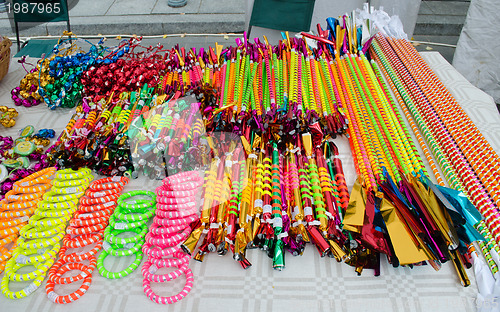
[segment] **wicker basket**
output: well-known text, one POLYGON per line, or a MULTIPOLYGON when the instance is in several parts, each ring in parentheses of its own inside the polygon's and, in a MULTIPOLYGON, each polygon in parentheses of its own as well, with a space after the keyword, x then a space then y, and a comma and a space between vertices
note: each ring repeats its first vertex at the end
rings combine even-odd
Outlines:
POLYGON ((0 82, 8 72, 10 63, 11 55, 10 46, 11 48, 12 43, 10 39, 6 37, 3 37, 3 39, 0 43, 0 82))

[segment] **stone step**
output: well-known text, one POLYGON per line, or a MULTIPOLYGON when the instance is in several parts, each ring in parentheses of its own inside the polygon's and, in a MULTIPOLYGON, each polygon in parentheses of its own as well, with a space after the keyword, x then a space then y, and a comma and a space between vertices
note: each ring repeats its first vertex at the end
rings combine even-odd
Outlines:
POLYGON ((459 36, 466 18, 467 13, 470 2, 468 1, 450 1, 442 0, 440 1, 422 1, 416 23, 414 32, 414 36, 428 35, 429 36, 459 36))
MULTIPOLYGON (((416 46, 417 51, 437 51, 450 63, 452 62, 455 50, 455 47, 444 46, 431 44, 421 43, 416 46)), ((453 45, 457 44, 459 36, 436 36, 414 35, 413 40, 422 42, 441 43, 453 45)))
MULTIPOLYGON (((71 29, 77 35, 94 35, 101 34, 105 35, 120 34, 157 35, 180 33, 211 33, 242 32, 245 27, 245 0, 189 0, 186 6, 179 8, 172 8, 167 5, 168 0, 107 0, 68 0, 71 29)), ((21 36, 60 35, 66 28, 65 23, 52 23, 44 24, 20 23, 21 36)), ((15 30, 12 13, 0 13, 0 34, 8 36, 15 36, 15 30)))
POLYGON ((427 42, 440 43, 452 45, 456 45, 459 39, 459 36, 446 36, 426 35, 416 35, 412 37, 414 38, 413 39, 417 41, 423 41, 427 42))
MULTIPOLYGON (((127 16, 127 22, 124 23, 124 16, 93 16, 91 25, 89 22, 89 17, 71 17, 71 31, 79 35, 94 35, 101 34, 105 35, 120 34, 154 35, 163 34, 194 33, 219 33, 242 32, 245 26, 245 15, 240 13, 238 14, 182 14, 173 15, 167 14, 139 15, 127 16)), ((66 28, 66 22, 40 24, 26 23, 19 24, 20 32, 20 36, 30 36, 61 35, 66 28)), ((15 36, 15 31, 12 20, 4 19, 0 21, 0 33, 7 36, 15 36)))
POLYGON ((471 2, 453 1, 444 1, 422 1, 420 6, 419 15, 440 15, 461 16, 466 16, 470 3, 471 2))
POLYGON ((461 16, 455 15, 418 15, 416 25, 413 35, 435 35, 456 36, 460 35, 461 30, 465 21, 466 17, 465 15, 461 16))

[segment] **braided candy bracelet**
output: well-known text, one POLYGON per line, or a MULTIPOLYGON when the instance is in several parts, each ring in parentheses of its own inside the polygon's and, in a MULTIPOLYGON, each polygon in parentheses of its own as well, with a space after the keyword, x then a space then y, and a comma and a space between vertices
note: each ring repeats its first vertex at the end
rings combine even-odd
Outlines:
MULTIPOLYGON (((37 203, 37 208, 27 224, 19 232, 18 246, 14 250, 12 257, 7 263, 1 285, 1 291, 7 298, 16 299, 28 296, 40 286, 47 272, 54 262, 60 247, 60 241, 63 237, 66 224, 75 210, 79 198, 84 192, 76 192, 75 188, 86 188, 92 178, 91 171, 87 168, 76 171, 69 169, 57 171, 51 190, 43 195, 42 200, 37 203), (32 281, 28 286, 19 291, 10 291, 9 286, 9 281, 32 281), (21 274, 16 272, 24 266, 32 266, 36 269, 32 272, 21 274), (62 187, 56 186, 69 180, 74 187, 62 187)), ((43 181, 40 176, 30 181, 20 181, 17 187, 26 188, 37 184, 43 181)))
POLYGON ((149 299, 159 304, 172 304, 182 299, 191 291, 194 280, 192 272, 189 267, 190 256, 181 251, 180 244, 185 241, 191 232, 190 224, 198 220, 195 195, 203 180, 195 170, 174 175, 163 179, 163 184, 156 189, 157 199, 157 207, 156 214, 142 250, 148 257, 142 268, 144 292, 149 299), (159 296, 151 288, 150 282, 164 283, 175 279, 183 274, 186 274, 186 283, 182 291, 176 295, 168 297, 159 296), (178 267, 175 271, 162 275, 155 274, 159 268, 178 267))
POLYGON ((144 238, 148 229, 148 222, 155 213, 156 195, 154 192, 137 190, 127 192, 121 195, 117 201, 117 208, 110 218, 108 227, 104 230, 104 235, 103 252, 98 256, 97 266, 99 273, 104 277, 111 279, 116 279, 125 277, 135 271, 139 266, 142 260, 143 256, 141 248, 145 240, 144 238), (104 260, 109 255, 120 257, 134 255, 135 259, 131 265, 123 270, 118 272, 112 272, 107 270, 104 265, 104 260), (136 199, 129 201, 126 200, 138 196, 144 196, 149 199, 136 199), (125 233, 133 233, 136 235, 129 237, 118 237, 125 233))
POLYGON ((27 177, 15 182, 12 190, 7 193, 5 199, 0 201, 0 274, 3 270, 8 260, 11 258, 13 251, 17 246, 17 240, 19 231, 27 224, 30 216, 34 213, 37 204, 41 199, 42 195, 51 187, 52 182, 50 178, 55 172, 56 168, 47 168, 32 174, 27 177), (6 248, 10 243, 12 243, 11 248, 6 248))
POLYGON ((52 302, 62 304, 69 303, 77 300, 85 294, 91 284, 92 278, 92 273, 95 269, 97 265, 96 253, 101 249, 103 242, 103 232, 108 223, 109 216, 112 214, 116 206, 116 199, 113 195, 119 195, 122 191, 124 186, 128 183, 129 179, 125 177, 110 177, 93 181, 85 192, 85 196, 80 198, 80 205, 70 221, 66 231, 66 235, 63 239, 63 245, 58 253, 59 259, 49 271, 46 287, 47 296, 52 302), (81 287, 71 294, 65 295, 58 295, 55 291, 55 284, 68 284, 83 280, 81 287), (86 252, 75 252, 68 254, 65 252, 70 248, 81 248, 92 245, 95 246, 86 252), (67 277, 61 277, 67 272, 73 270, 82 271, 78 275, 67 277), (112 200, 101 204, 100 199, 107 196, 111 196, 112 200), (82 264, 81 262, 89 260, 89 265, 82 264))

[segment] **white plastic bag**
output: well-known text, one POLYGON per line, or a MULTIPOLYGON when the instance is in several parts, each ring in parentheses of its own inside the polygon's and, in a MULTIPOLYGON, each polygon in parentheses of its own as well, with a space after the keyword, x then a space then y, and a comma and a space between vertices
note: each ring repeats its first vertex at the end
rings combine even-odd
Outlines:
POLYGON ((500 1, 496 0, 472 0, 469 9, 463 29, 458 42, 453 61, 453 65, 467 80, 493 97, 496 103, 500 103, 500 1))

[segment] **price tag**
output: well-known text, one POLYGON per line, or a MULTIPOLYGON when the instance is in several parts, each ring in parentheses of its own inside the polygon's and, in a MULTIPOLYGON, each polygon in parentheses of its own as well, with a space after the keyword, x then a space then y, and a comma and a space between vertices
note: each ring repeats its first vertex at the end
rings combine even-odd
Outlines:
POLYGON ((16 263, 23 264, 27 264, 29 259, 27 256, 23 255, 18 255, 16 259, 16 263))
POLYGON ((150 274, 154 274, 158 271, 158 267, 156 265, 152 264, 149 269, 150 270, 148 270, 150 274))
POLYGON ((107 202, 102 205, 105 207, 110 207, 116 204, 113 203, 115 202, 107 202))
POLYGON ((115 223, 115 224, 114 228, 120 230, 122 230, 126 228, 126 223, 115 223))
POLYGON ((104 241, 102 245, 103 249, 106 251, 108 251, 111 247, 112 246, 108 243, 110 242, 104 241))

